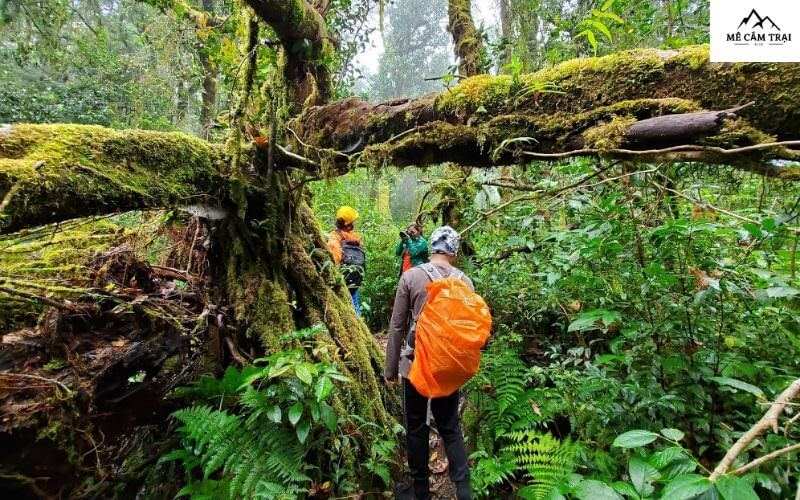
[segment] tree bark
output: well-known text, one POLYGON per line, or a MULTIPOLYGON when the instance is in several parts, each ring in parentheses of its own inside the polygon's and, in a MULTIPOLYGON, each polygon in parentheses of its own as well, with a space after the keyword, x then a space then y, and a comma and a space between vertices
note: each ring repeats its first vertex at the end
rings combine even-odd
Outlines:
MULTIPOLYGON (((216 65, 211 59, 208 49, 203 41, 198 40, 198 57, 202 70, 202 96, 200 114, 201 137, 208 140, 210 132, 214 122, 215 109, 217 94, 217 80, 218 70, 216 65)), ((213 0, 203 0, 202 4, 204 10, 208 13, 212 13, 214 8, 213 0)))
POLYGON ((258 16, 272 28, 279 38, 284 50, 283 73, 289 96, 289 102, 296 104, 296 111, 300 110, 303 104, 320 104, 328 101, 333 94, 332 79, 327 60, 333 53, 326 24, 321 14, 305 0, 247 0, 247 4, 251 6, 258 16))
POLYGON ((465 77, 477 75, 485 71, 482 54, 483 50, 483 41, 481 35, 476 28, 472 17, 470 0, 448 0, 448 16, 449 20, 448 29, 453 38, 455 55, 458 62, 460 76, 465 77))
POLYGON ((504 43, 503 50, 503 54, 501 62, 501 66, 509 63, 513 54, 513 15, 511 7, 511 0, 498 0, 499 6, 502 38, 504 43))
MULTIPOLYGON (((800 92, 800 68, 790 65, 750 64, 709 64, 707 47, 699 46, 673 51, 633 50, 599 58, 578 59, 519 78, 483 75, 471 78, 442 93, 417 99, 372 105, 355 98, 309 109, 290 125, 304 143, 295 143, 294 148, 314 158, 319 148, 347 151, 367 147, 358 160, 374 164, 421 165, 450 161, 472 166, 495 166, 530 160, 518 152, 552 154, 591 148, 595 153, 633 145, 637 149, 653 149, 659 141, 634 141, 644 128, 654 123, 635 123, 655 117, 729 109, 752 101, 753 105, 733 115, 713 120, 715 125, 690 138, 693 144, 731 148, 800 138, 800 109, 792 97, 800 92), (511 144, 503 141, 526 138, 511 144)), ((797 158, 796 152, 778 148, 747 156, 739 166, 771 173, 773 169, 756 167, 766 158, 797 158)), ((665 161, 704 161, 731 164, 731 158, 712 155, 679 156, 663 154, 665 161)), ((332 157, 340 169, 346 169, 346 157, 332 157)), ((674 118, 680 124, 694 117, 674 118)), ((659 125, 673 129, 668 119, 659 125)), ((660 159, 655 154, 646 160, 660 159)))

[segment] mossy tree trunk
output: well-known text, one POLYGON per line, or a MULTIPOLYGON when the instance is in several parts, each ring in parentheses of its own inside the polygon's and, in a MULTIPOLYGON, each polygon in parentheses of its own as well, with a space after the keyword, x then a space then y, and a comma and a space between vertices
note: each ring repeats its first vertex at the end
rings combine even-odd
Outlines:
POLYGON ((325 21, 320 13, 307 0, 246 0, 247 4, 254 10, 258 17, 269 25, 276 34, 283 48, 281 62, 289 103, 295 105, 294 110, 299 111, 304 104, 317 104, 327 102, 333 94, 332 75, 328 66, 333 50, 325 21))
POLYGON ((483 54, 483 42, 481 33, 476 29, 471 12, 471 0, 448 0, 448 29, 453 39, 455 55, 458 62, 459 75, 463 77, 475 76, 486 71, 483 54))
POLYGON ((677 51, 633 50, 598 58, 576 59, 523 77, 481 75, 463 80, 458 86, 437 95, 374 106, 355 98, 307 109, 292 125, 305 144, 295 144, 295 150, 316 159, 321 149, 340 171, 346 169, 349 159, 329 154, 329 150, 347 150, 353 143, 366 146, 358 161, 369 164, 420 165, 453 162, 468 166, 490 167, 530 161, 534 154, 555 154, 590 149, 589 155, 629 158, 612 150, 627 149, 643 151, 671 145, 658 142, 632 143, 629 132, 636 122, 660 116, 692 113, 707 110, 727 110, 750 102, 754 104, 735 113, 722 114, 714 127, 692 137, 681 137, 682 144, 698 147, 690 154, 658 153, 634 158, 641 161, 698 161, 730 165, 769 175, 797 177, 797 169, 774 168, 764 161, 775 158, 797 159, 797 152, 786 148, 770 148, 733 157, 700 148, 704 146, 728 149, 800 138, 800 109, 794 96, 800 94, 800 69, 792 65, 760 64, 711 64, 706 46, 692 46, 677 51))

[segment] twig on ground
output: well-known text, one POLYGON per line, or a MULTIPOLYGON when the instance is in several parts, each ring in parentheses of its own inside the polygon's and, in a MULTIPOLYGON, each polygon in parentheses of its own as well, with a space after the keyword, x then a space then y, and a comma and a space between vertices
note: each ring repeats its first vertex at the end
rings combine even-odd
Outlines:
POLYGON ((7 372, 0 373, 0 377, 16 377, 42 381, 54 384, 63 389, 68 395, 72 394, 72 390, 60 381, 54 379, 50 379, 36 375, 26 374, 7 372))

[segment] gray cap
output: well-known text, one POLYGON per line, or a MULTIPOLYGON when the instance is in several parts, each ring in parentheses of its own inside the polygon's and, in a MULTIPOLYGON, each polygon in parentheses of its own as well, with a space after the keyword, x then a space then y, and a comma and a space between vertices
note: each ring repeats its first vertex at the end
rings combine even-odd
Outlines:
POLYGON ((460 244, 460 235, 456 230, 449 226, 443 226, 434 230, 431 236, 430 241, 431 249, 432 253, 438 253, 453 256, 457 255, 460 244))

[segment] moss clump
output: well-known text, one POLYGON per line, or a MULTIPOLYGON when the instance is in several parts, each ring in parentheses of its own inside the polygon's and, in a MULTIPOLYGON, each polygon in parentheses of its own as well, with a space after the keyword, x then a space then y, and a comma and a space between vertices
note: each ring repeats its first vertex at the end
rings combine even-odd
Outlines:
POLYGON ((0 129, 0 231, 12 231, 18 228, 82 216, 136 208, 165 206, 181 202, 200 194, 215 196, 222 185, 218 168, 223 158, 220 148, 199 139, 180 133, 165 133, 133 130, 119 131, 96 126, 74 125, 37 125, 20 124, 0 129))
MULTIPOLYGON (((439 112, 459 116, 473 113, 482 106, 490 113, 513 107, 526 108, 549 94, 553 97, 576 91, 595 91, 603 97, 604 80, 610 80, 619 85, 619 78, 608 78, 609 75, 624 75, 631 85, 635 85, 639 82, 653 80, 658 74, 663 73, 664 63, 663 54, 656 50, 631 50, 597 58, 580 58, 567 61, 553 67, 544 69, 532 74, 524 75, 520 78, 521 86, 519 94, 528 96, 521 100, 511 95, 514 80, 508 75, 493 76, 481 75, 466 79, 451 90, 443 93, 437 100, 436 107, 439 112)), ((619 94, 621 89, 617 89, 614 93, 619 94)))
MULTIPOLYGON (((0 236, 0 286, 14 291, 57 300, 75 300, 87 293, 90 280, 88 264, 98 255, 126 242, 142 258, 148 256, 161 262, 170 249, 165 247, 160 249, 160 254, 156 255, 152 245, 163 224, 164 213, 159 211, 147 212, 133 212, 100 219, 78 219, 59 225, 49 225, 0 236)), ((22 295, 0 291, 0 331, 33 324, 44 306, 40 302, 31 300, 22 295)))
POLYGON ((630 116, 615 116, 610 122, 604 123, 591 128, 584 132, 583 136, 585 143, 585 147, 606 150, 618 148, 624 141, 626 133, 632 124, 638 120, 634 117, 630 116))
POLYGON ((479 75, 464 80, 453 88, 443 92, 436 102, 436 107, 439 112, 458 116, 472 113, 482 106, 488 110, 501 108, 509 97, 513 79, 507 75, 492 76, 488 75, 479 75))
POLYGON ((776 138, 755 128, 745 120, 740 118, 734 119, 727 119, 718 133, 713 136, 707 137, 701 141, 704 145, 715 146, 726 148, 731 148, 766 143, 775 142, 776 138))
POLYGON ((682 48, 674 55, 669 58, 669 63, 676 65, 684 65, 693 70, 698 70, 702 68, 710 62, 709 44, 704 44, 702 45, 690 46, 682 48))
POLYGON ((480 152, 478 129, 477 128, 443 122, 432 122, 407 135, 396 141, 377 144, 366 148, 361 157, 363 164, 379 166, 388 163, 398 166, 419 165, 438 163, 449 161, 467 165, 476 159, 480 152))

